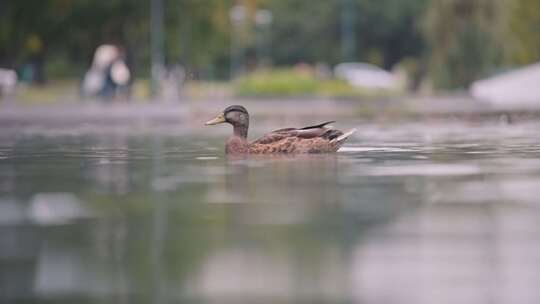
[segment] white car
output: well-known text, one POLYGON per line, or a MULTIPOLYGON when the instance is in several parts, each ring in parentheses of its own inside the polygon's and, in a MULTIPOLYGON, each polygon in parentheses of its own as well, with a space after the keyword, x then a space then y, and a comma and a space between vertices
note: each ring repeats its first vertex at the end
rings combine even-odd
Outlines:
POLYGON ((340 63, 334 69, 334 73, 336 77, 345 80, 352 86, 359 87, 377 89, 390 89, 390 90, 399 88, 399 80, 397 76, 383 69, 371 64, 365 63, 340 63))

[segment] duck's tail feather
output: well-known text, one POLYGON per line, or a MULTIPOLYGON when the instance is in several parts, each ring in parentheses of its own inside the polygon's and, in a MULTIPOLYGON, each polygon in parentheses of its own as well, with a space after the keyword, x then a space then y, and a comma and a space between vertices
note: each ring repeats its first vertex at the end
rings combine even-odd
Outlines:
POLYGON ((355 128, 353 128, 339 136, 334 139, 332 139, 332 143, 338 144, 340 145, 350 136, 358 130, 355 128))

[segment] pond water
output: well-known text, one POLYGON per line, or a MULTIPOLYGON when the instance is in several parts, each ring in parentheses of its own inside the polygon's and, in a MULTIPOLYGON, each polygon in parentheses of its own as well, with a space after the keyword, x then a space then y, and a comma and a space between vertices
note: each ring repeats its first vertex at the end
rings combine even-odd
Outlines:
POLYGON ((344 123, 360 130, 338 154, 330 155, 275 156, 229 160, 223 153, 224 133, 134 134, 127 133, 33 134, 1 137, 0 156, 0 302, 5 303, 471 303, 540 303, 540 136, 538 123, 509 125, 450 122, 442 124, 358 125, 351 121, 344 123))

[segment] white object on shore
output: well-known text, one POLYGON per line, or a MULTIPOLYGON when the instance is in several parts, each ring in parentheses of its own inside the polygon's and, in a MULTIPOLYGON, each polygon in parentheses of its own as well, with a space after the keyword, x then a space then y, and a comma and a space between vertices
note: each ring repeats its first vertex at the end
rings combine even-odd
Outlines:
POLYGON ((474 98, 500 105, 508 105, 531 104, 535 103, 540 105, 540 62, 514 70, 487 79, 475 81, 470 88, 470 93, 474 98))
POLYGON ((355 87, 360 87, 374 89, 388 89, 390 90, 399 88, 399 80, 395 75, 383 69, 371 64, 365 63, 349 62, 351 63, 339 63, 334 69, 335 76, 346 81, 351 85, 355 87))
POLYGON ((12 96, 15 91, 16 86, 18 80, 16 72, 13 70, 0 68, 0 97, 8 96, 6 97, 12 96))

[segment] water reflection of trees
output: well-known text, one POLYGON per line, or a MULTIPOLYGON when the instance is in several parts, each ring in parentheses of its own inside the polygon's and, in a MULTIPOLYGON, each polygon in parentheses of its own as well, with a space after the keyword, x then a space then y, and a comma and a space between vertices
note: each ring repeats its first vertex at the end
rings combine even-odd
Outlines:
MULTIPOLYGON (((97 153, 90 153, 88 144, 64 143, 62 152, 50 147, 41 151, 40 157, 34 158, 18 146, 18 158, 2 168, 12 168, 9 196, 0 195, 0 276, 1 300, 22 299, 85 300, 89 302, 169 302, 174 301, 219 302, 255 301, 260 302, 320 300, 330 302, 376 303, 380 301, 425 303, 442 302, 484 303, 501 302, 536 303, 540 295, 536 292, 538 247, 537 241, 536 179, 471 171, 454 171, 454 176, 386 175, 381 173, 411 172, 411 155, 361 159, 341 155, 227 160, 223 158, 200 160, 188 152, 172 153, 179 145, 177 140, 147 139, 142 140, 90 141, 97 153), (35 204, 58 208, 60 200, 73 201, 67 205, 89 211, 65 213, 63 221, 39 223, 25 210, 35 204), (72 190, 70 196, 46 193, 49 188, 59 191, 72 190), (119 175, 118 180, 103 177, 99 170, 119 175), (48 180, 42 180, 53 172, 61 174, 48 180), (109 150, 95 147, 109 145, 117 147, 109 150)), ((538 166, 537 161, 504 158, 509 170, 538 166)), ((448 165, 449 156, 429 161, 448 165)), ((491 164, 501 164, 501 159, 492 159, 491 164)), ((426 163, 419 172, 427 172, 426 163)))

